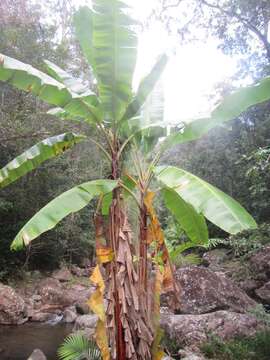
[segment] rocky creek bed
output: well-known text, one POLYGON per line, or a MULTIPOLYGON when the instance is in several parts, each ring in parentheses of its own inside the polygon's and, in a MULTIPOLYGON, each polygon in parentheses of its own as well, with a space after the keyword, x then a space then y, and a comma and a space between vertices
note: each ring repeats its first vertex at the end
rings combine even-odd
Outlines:
MULTIPOLYGON (((161 325, 168 337, 175 340, 182 350, 182 359, 193 359, 196 353, 199 359, 203 359, 199 350, 201 344, 208 340, 209 334, 213 334, 225 340, 231 339, 237 336, 252 336, 259 330, 263 329, 265 324, 250 311, 255 308, 259 302, 269 307, 270 301, 270 247, 268 246, 254 254, 244 263, 231 258, 226 249, 219 249, 208 252, 203 257, 203 266, 188 266, 180 268, 176 271, 175 276, 181 291, 180 305, 176 307, 171 305, 170 297, 162 296, 161 325)), ((95 315, 89 313, 89 309, 86 303, 93 290, 89 285, 88 279, 91 269, 73 266, 69 269, 60 269, 46 276, 40 274, 32 277, 31 281, 13 286, 0 284, 0 359, 5 360, 17 360, 26 359, 33 348, 40 348, 50 360, 55 360, 55 350, 68 333, 80 330, 85 332, 89 337, 94 331, 96 320, 95 315)))

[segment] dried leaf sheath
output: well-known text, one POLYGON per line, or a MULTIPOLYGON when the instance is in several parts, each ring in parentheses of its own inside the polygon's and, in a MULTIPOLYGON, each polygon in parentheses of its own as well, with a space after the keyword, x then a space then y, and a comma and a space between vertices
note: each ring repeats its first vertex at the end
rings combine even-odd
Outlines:
POLYGON ((163 292, 174 291, 175 289, 175 285, 173 279, 173 273, 172 268, 170 263, 169 254, 165 243, 164 236, 163 232, 155 211, 152 203, 154 198, 155 194, 154 192, 148 191, 145 197, 144 202, 147 209, 149 215, 150 221, 147 231, 148 232, 147 237, 149 243, 155 240, 156 244, 156 249, 157 253, 161 251, 162 260, 164 265, 163 288, 163 292))
POLYGON ((106 321, 104 305, 103 297, 105 288, 105 285, 98 265, 97 264, 90 278, 91 282, 96 286, 96 290, 91 296, 88 302, 89 306, 92 311, 98 315, 98 320, 96 328, 95 336, 98 347, 99 346, 102 356, 103 360, 110 360, 110 353, 108 345, 108 341, 106 331, 106 321))
POLYGON ((116 258, 111 264, 112 271, 109 278, 113 279, 107 293, 108 306, 107 311, 109 336, 113 359, 121 359, 116 355, 119 344, 115 338, 115 329, 120 329, 117 326, 117 311, 112 311, 117 308, 116 300, 119 301, 120 312, 119 314, 125 349, 125 357, 122 359, 143 360, 151 360, 151 345, 153 341, 153 331, 148 316, 148 311, 146 297, 141 295, 141 288, 138 279, 138 275, 135 269, 133 262, 132 241, 132 235, 123 202, 118 194, 113 201, 110 212, 112 217, 111 222, 113 226, 116 258), (117 235, 115 232, 117 228, 117 235))

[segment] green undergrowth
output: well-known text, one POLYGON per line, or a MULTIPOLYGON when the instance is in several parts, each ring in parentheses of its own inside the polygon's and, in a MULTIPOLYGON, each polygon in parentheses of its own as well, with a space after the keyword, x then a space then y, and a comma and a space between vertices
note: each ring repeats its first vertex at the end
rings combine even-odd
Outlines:
POLYGON ((176 360, 180 360, 181 358, 179 354, 179 350, 182 348, 178 343, 176 339, 171 338, 166 334, 165 333, 162 339, 161 344, 162 347, 169 356, 176 360))
POLYGON ((270 360, 270 330, 266 330, 257 333, 252 337, 241 337, 225 342, 219 338, 215 336, 211 336, 208 342, 202 345, 201 350, 204 355, 209 359, 222 360, 270 360))

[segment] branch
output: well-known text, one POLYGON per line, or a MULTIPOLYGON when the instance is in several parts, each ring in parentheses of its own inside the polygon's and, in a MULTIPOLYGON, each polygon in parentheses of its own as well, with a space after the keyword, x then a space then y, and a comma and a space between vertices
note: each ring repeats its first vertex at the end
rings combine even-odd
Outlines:
POLYGON ((219 10, 222 13, 232 18, 236 18, 239 21, 257 36, 262 43, 267 53, 267 57, 270 63, 270 44, 268 41, 267 36, 266 36, 247 19, 234 12, 231 12, 216 4, 209 3, 207 0, 201 0, 201 3, 211 8, 219 10))
POLYGON ((172 8, 178 7, 183 0, 179 0, 175 2, 177 3, 171 4, 167 4, 166 6, 166 0, 163 0, 162 3, 162 11, 166 11, 167 9, 172 8))

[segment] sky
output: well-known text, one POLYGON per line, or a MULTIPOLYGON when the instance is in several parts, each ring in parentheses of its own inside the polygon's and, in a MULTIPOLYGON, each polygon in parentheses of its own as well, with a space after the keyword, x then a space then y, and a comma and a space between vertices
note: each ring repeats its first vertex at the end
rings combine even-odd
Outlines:
POLYGON ((201 116, 207 115, 213 107, 213 103, 209 99, 213 93, 215 84, 225 81, 236 72, 237 60, 223 54, 217 47, 217 42, 213 39, 209 39, 205 44, 191 44, 178 47, 174 47, 172 43, 177 43, 177 40, 168 39, 167 33, 160 28, 158 32, 157 29, 150 29, 139 36, 138 60, 135 75, 135 87, 138 83, 138 79, 146 75, 153 65, 158 55, 165 51, 170 54, 170 58, 163 75, 162 82, 164 87, 165 107, 165 120, 169 122, 175 122, 201 116))
MULTIPOLYGON (((165 121, 175 123, 200 117, 207 116, 214 106, 210 100, 213 96, 215 84, 225 81, 234 75, 237 69, 237 59, 223 54, 217 47, 217 40, 212 38, 206 39, 204 43, 191 43, 187 45, 179 45, 179 41, 176 36, 168 34, 160 23, 154 22, 150 27, 139 34, 138 59, 135 74, 134 85, 135 89, 139 85, 139 80, 149 72, 159 54, 165 52, 170 55, 170 59, 164 72, 162 79, 162 83, 164 88, 165 108, 165 121)), ((157 0, 124 0, 130 5, 132 16, 140 21, 144 21, 148 16, 153 8, 157 6, 157 0)), ((91 4, 91 0, 76 0, 76 5, 85 4, 91 4)), ((183 10, 188 13, 188 8, 183 10)))
MULTIPOLYGON (((165 104, 165 120, 174 123, 207 115, 215 105, 208 99, 213 95, 215 84, 225 81, 235 73, 237 68, 237 59, 225 55, 217 48, 218 42, 212 38, 207 39, 204 43, 196 43, 179 46, 179 40, 173 35, 169 36, 163 27, 159 23, 155 23, 148 29, 139 34, 138 61, 135 76, 135 88, 138 84, 139 78, 147 74, 159 54, 165 51, 170 55, 170 59, 164 72, 162 79, 164 88, 165 104)), ((152 0, 142 1, 144 0, 126 0, 132 7, 136 18, 143 19, 149 14, 156 1, 152 0)))

